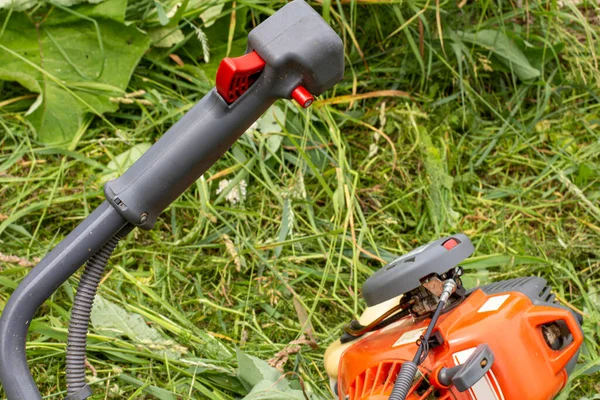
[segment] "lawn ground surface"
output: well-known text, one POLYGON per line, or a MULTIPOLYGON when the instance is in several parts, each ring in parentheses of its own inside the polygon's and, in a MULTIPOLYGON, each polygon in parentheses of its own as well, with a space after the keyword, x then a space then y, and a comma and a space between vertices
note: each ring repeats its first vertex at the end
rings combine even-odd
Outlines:
MULTIPOLYGON (((466 287, 533 274, 547 279, 562 303, 584 314, 585 342, 577 368, 560 399, 600 399, 600 133, 599 4, 571 1, 324 0, 310 3, 344 39, 346 78, 305 111, 287 99, 279 101, 211 169, 163 213, 152 231, 134 231, 116 249, 99 291, 88 343, 89 378, 98 399, 111 398, 242 398, 252 389, 236 376, 239 359, 259 372, 265 368, 234 349, 279 365, 291 383, 287 398, 294 398, 300 380, 315 398, 332 398, 322 361, 324 349, 341 335, 343 326, 366 307, 360 291, 363 280, 394 257, 444 235, 466 232, 477 251, 464 265, 466 287)), ((183 13, 174 14, 175 1, 130 0, 124 17, 148 42, 121 93, 111 95, 113 106, 100 117, 84 108, 80 119, 54 104, 49 90, 42 108, 54 110, 57 121, 75 121, 75 128, 61 144, 50 127, 40 135, 39 121, 26 114, 37 98, 32 87, 8 81, 0 83, 0 308, 31 267, 103 201, 102 184, 120 174, 214 85, 214 74, 220 58, 243 54, 247 32, 285 3, 274 1, 190 1, 183 13), (170 43, 160 43, 174 31, 182 33, 170 43)), ((45 397, 63 398, 66 332, 78 275, 59 288, 32 322, 27 347, 32 372, 45 397)), ((65 11, 45 4, 26 11, 0 12, 3 31, 65 11)), ((0 36, 0 57, 14 57, 7 42, 0 36)), ((44 82, 52 62, 38 63, 44 82)), ((108 89, 87 85, 87 95, 108 89)), ((76 51, 66 47, 57 59, 76 51)), ((65 80, 66 88, 84 91, 65 80)), ((54 42, 44 42, 48 53, 54 42)))

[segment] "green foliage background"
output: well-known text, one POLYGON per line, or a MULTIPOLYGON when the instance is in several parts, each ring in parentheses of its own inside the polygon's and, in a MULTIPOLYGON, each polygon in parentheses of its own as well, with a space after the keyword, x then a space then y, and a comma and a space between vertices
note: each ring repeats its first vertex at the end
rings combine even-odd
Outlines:
MULTIPOLYGON (((561 399, 599 399, 600 277, 600 133, 599 6, 591 1, 533 1, 325 0, 311 3, 343 38, 346 51, 346 78, 306 112, 289 101, 279 101, 208 173, 166 210, 153 231, 132 233, 117 249, 94 310, 89 346, 90 378, 98 398, 301 398, 302 387, 316 397, 332 398, 321 358, 326 346, 338 338, 345 323, 365 309, 359 288, 366 277, 394 256, 446 234, 465 231, 476 245, 476 254, 465 263, 467 286, 526 275, 541 275, 552 284, 560 301, 584 313, 586 341, 578 366, 561 399), (258 359, 280 361, 276 354, 292 353, 283 365, 286 379, 258 359), (314 348, 304 343, 311 338, 319 344, 314 348)), ((111 1, 76 5, 29 1, 21 8, 0 10, 0 307, 29 269, 102 201, 102 184, 123 171, 214 85, 215 70, 223 57, 243 54, 247 32, 285 3, 273 1, 111 1)), ((48 399, 64 395, 64 358, 66 330, 77 277, 72 278, 46 303, 32 323, 28 351, 34 376, 48 399)))

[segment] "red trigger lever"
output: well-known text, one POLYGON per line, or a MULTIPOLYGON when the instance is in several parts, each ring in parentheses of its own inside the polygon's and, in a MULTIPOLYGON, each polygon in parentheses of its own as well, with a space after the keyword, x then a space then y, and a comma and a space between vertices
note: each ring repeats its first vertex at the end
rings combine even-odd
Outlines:
POLYGON ((228 104, 232 103, 236 100, 252 85, 266 65, 265 61, 254 51, 243 56, 234 58, 224 58, 221 62, 217 71, 216 78, 216 85, 218 93, 223 97, 228 104))
MULTIPOLYGON (((235 102, 256 80, 267 63, 254 51, 252 51, 242 56, 233 58, 224 58, 221 62, 217 71, 216 78, 216 85, 217 91, 229 105, 235 102)), ((307 108, 313 103, 314 98, 304 86, 298 85, 292 92, 290 96, 299 103, 302 107, 307 108)))

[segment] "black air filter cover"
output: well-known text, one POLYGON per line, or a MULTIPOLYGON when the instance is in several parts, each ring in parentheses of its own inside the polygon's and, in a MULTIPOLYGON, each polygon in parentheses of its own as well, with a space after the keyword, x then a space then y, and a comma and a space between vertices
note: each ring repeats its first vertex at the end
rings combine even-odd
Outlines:
POLYGON ((474 248, 468 237, 462 233, 440 239, 418 248, 396 259, 373 274, 364 284, 362 288, 362 293, 369 307, 373 306, 402 294, 406 293, 421 286, 420 280, 432 274, 441 275, 456 266, 474 252, 474 248))

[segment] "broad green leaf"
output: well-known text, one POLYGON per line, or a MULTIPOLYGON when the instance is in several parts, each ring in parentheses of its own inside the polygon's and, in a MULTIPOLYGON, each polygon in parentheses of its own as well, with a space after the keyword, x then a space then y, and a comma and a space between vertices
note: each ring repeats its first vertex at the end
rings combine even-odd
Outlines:
POLYGON ((0 67, 0 80, 9 81, 13 81, 18 83, 27 89, 33 92, 39 93, 41 92, 41 88, 38 81, 30 75, 26 73, 21 72, 18 70, 11 70, 5 69, 3 64, 3 67, 0 67))
POLYGON ((41 105, 32 113, 28 115, 28 118, 36 129, 38 133, 38 138, 43 142, 50 144, 55 144, 64 143, 73 137, 82 124, 85 113, 83 112, 80 104, 76 98, 68 94, 64 90, 52 83, 46 83, 43 93, 44 99, 41 105))
POLYGON ((107 164, 106 168, 108 172, 101 178, 101 182, 106 182, 119 176, 135 163, 152 145, 148 142, 143 142, 134 146, 117 156, 107 164))
POLYGON ((162 338, 159 332, 147 326, 142 317, 136 314, 130 314, 123 308, 97 294, 91 314, 91 322, 96 332, 103 335, 111 337, 125 337, 138 342, 144 339, 151 340, 161 340, 162 338))
POLYGON ((558 58, 558 54, 562 52, 566 44, 560 42, 554 45, 545 47, 528 47, 524 49, 524 53, 530 63, 535 69, 540 70, 543 66, 549 62, 558 58))
POLYGON ((226 3, 220 3, 206 9, 205 11, 200 14, 200 18, 202 19, 204 23, 204 27, 208 28, 209 27, 214 24, 215 21, 217 16, 221 13, 225 4, 226 3))
MULTIPOLYGON (((55 7, 38 29, 34 23, 35 19, 14 11, 8 19, 4 33, 0 40, 0 79, 18 82, 32 92, 41 94, 41 104, 27 116, 36 130, 40 141, 49 144, 64 144, 70 142, 81 127, 86 113, 98 114, 117 110, 118 105, 109 101, 109 97, 122 95, 139 60, 149 45, 149 38, 134 27, 123 25, 126 3, 119 0, 109 0, 99 4, 86 4, 72 8, 79 16, 55 7), (82 18, 81 15, 95 19, 100 31, 101 46, 92 20, 82 18)), ((0 12, 0 20, 7 18, 7 12, 0 12)))
POLYGON ((261 116, 257 122, 257 128, 262 134, 278 133, 282 133, 282 128, 281 124, 285 123, 285 114, 280 108, 276 106, 272 106, 263 116, 261 116))
MULTIPOLYGON (((0 81, 13 81, 18 83, 22 86, 31 91, 36 93, 40 93, 42 92, 41 88, 37 80, 36 80, 31 76, 27 74, 22 73, 18 71, 11 71, 0 68, 0 81)), ((40 94, 36 99, 27 112, 26 115, 33 113, 39 107, 43 101, 43 96, 44 95, 40 94)))
POLYGON ((161 3, 157 1, 154 2, 155 5, 160 24, 164 26, 168 24, 169 23, 169 19, 161 3))
POLYGON ((277 152, 280 147, 284 137, 275 133, 282 133, 282 124, 285 123, 285 114, 278 106, 272 106, 256 123, 256 129, 263 134, 267 134, 266 143, 269 150, 265 156, 265 160, 268 160, 271 156, 271 154, 277 152))
POLYGON ((267 381, 274 382, 278 380, 281 375, 281 373, 264 361, 256 357, 249 355, 237 348, 236 353, 238 364, 238 371, 237 373, 240 380, 249 388, 253 387, 262 381, 267 381))
MULTIPOLYGON (((4 8, 11 9, 18 11, 22 11, 31 8, 36 5, 45 2, 41 0, 0 0, 0 9, 4 8)), ((90 3, 99 3, 104 0, 52 0, 53 3, 68 7, 81 3, 89 2, 90 3)))
POLYGON ((276 384, 273 382, 266 380, 261 381, 255 385, 247 396, 245 396, 243 400, 307 400, 303 392, 295 389, 291 389, 285 378, 281 380, 285 381, 285 385, 280 383, 281 381, 276 384))
POLYGON ((150 31, 149 33, 150 37, 154 43, 154 47, 167 48, 171 47, 174 45, 179 43, 185 39, 183 32, 179 29, 175 29, 170 27, 162 27, 150 31))
MULTIPOLYGON (((117 2, 114 0, 109 0, 105 1, 101 0, 92 0, 87 4, 82 4, 73 9, 75 11, 91 18, 111 19, 117 22, 125 23, 126 1, 117 2)), ((47 21, 45 22, 55 24, 53 23, 63 24, 69 22, 76 22, 80 21, 80 17, 71 13, 65 13, 60 19, 47 21)), ((57 4, 54 0, 52 3, 57 4)))
POLYGON ((536 69, 532 67, 528 59, 514 42, 507 36, 503 32, 489 29, 484 29, 475 33, 463 32, 458 32, 459 37, 464 41, 483 47, 494 53, 500 62, 515 73, 520 80, 529 80, 540 76, 540 72, 536 69))
POLYGON ((170 19, 168 25, 168 26, 173 27, 177 26, 185 14, 185 12, 188 8, 189 0, 183 0, 183 1, 175 4, 175 5, 167 15, 170 19))
POLYGON ((261 359, 248 355, 237 348, 238 374, 239 379, 250 392, 244 399, 245 400, 271 399, 302 400, 306 399, 303 392, 292 388, 287 378, 280 372, 261 359))
POLYGON ((145 347, 149 350, 157 353, 166 355, 170 358, 177 359, 188 350, 170 340, 165 339, 155 328, 148 326, 145 320, 138 314, 130 313, 118 305, 97 295, 95 299, 91 315, 91 322, 95 331, 99 334, 111 337, 125 337, 145 347))
POLYGON ((205 0, 190 0, 187 6, 186 11, 197 10, 203 10, 199 16, 204 24, 203 27, 207 28, 213 25, 217 19, 218 16, 222 13, 225 3, 226 2, 221 2, 217 4, 209 6, 207 9, 206 6, 208 2, 205 0))
POLYGON ((0 0, 0 9, 11 9, 17 11, 22 11, 30 8, 37 4, 39 0, 0 0))
POLYGON ((271 154, 277 152, 280 147, 283 140, 283 136, 273 134, 275 135, 269 135, 267 138, 267 145, 270 150, 270 151, 269 155, 268 153, 265 159, 266 159, 270 158, 271 154))

